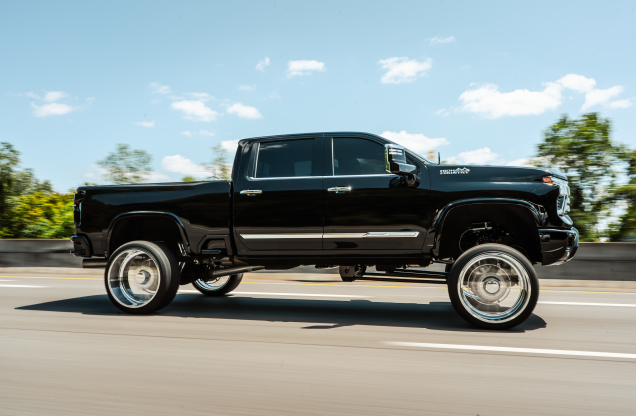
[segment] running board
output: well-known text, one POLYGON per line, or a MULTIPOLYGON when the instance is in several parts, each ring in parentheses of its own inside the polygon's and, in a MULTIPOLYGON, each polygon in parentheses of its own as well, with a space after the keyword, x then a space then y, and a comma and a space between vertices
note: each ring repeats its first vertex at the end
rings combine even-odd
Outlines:
POLYGON ((437 284, 446 284, 448 273, 442 272, 416 271, 407 271, 395 270, 391 272, 378 273, 371 272, 365 273, 363 277, 356 277, 356 280, 363 280, 378 281, 393 282, 414 283, 437 284))

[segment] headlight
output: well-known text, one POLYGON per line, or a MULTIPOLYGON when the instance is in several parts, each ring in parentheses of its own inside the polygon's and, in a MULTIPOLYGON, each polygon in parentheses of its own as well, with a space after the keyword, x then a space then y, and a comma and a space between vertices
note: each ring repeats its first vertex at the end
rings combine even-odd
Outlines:
POLYGON ((570 189, 567 181, 558 178, 552 177, 547 177, 542 180, 546 183, 560 187, 559 188, 559 196, 557 202, 557 212, 559 216, 565 215, 570 212, 570 189))

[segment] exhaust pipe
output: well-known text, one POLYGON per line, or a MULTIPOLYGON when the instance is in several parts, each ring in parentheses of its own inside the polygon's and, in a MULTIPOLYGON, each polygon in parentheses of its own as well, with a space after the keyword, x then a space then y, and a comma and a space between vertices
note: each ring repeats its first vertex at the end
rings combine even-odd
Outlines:
POLYGON ((236 267, 217 270, 210 271, 206 274, 210 278, 206 280, 212 280, 221 277, 239 273, 250 272, 264 269, 264 266, 248 266, 246 267, 236 267))
POLYGON ((82 268, 105 268, 107 264, 108 260, 109 259, 103 258, 86 258, 82 260, 82 268))

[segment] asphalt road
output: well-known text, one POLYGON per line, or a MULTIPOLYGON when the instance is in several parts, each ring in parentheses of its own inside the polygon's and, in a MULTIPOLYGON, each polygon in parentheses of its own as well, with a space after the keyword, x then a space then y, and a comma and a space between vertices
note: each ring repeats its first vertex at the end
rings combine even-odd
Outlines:
POLYGON ((152 316, 132 316, 119 313, 107 300, 101 279, 91 276, 4 275, 0 277, 0 415, 391 415, 589 415, 632 414, 636 413, 636 291, 549 288, 543 291, 534 315, 523 325, 507 332, 484 331, 471 327, 455 314, 443 286, 384 283, 324 281, 333 277, 322 275, 268 274, 248 275, 232 297, 207 299, 186 285, 171 306, 152 316))

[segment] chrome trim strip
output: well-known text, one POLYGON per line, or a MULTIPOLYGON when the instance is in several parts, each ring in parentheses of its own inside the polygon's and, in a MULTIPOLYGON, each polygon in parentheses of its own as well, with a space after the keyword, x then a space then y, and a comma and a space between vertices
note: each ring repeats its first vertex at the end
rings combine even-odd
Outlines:
POLYGON ((414 238, 418 237, 419 232, 368 232, 364 233, 305 233, 283 234, 240 234, 241 238, 248 240, 251 239, 297 239, 320 238, 414 238))
POLYGON ((245 194, 250 195, 261 194, 262 192, 262 190, 244 190, 239 192, 241 193, 239 194, 245 194))
POLYGON ((323 234, 323 238, 363 238, 365 237, 367 233, 326 233, 328 234, 323 234))
POLYGON ((350 186, 346 186, 342 187, 336 187, 328 188, 327 190, 330 192, 335 192, 339 193, 340 192, 344 192, 351 191, 352 187, 350 186))
POLYGON ((324 235, 321 233, 300 233, 296 234, 240 234, 241 238, 248 240, 249 239, 301 239, 316 238, 320 239, 324 235))
POLYGON ((366 233, 327 233, 323 234, 323 238, 416 238, 419 234, 419 232, 368 232, 366 233))
POLYGON ((248 177, 249 180, 275 180, 294 179, 313 179, 315 178, 320 179, 324 178, 321 176, 299 176, 295 177, 276 177, 264 178, 248 177))
POLYGON ((399 175, 389 174, 367 174, 365 175, 348 175, 326 176, 309 176, 287 177, 279 177, 263 178, 259 178, 248 176, 248 180, 252 181, 255 180, 274 180, 297 179, 313 179, 336 178, 345 178, 368 177, 396 177, 399 175))
POLYGON ((384 177, 388 176, 397 177, 398 175, 388 173, 386 174, 375 174, 355 175, 343 175, 327 176, 324 178, 339 178, 360 177, 384 177))

